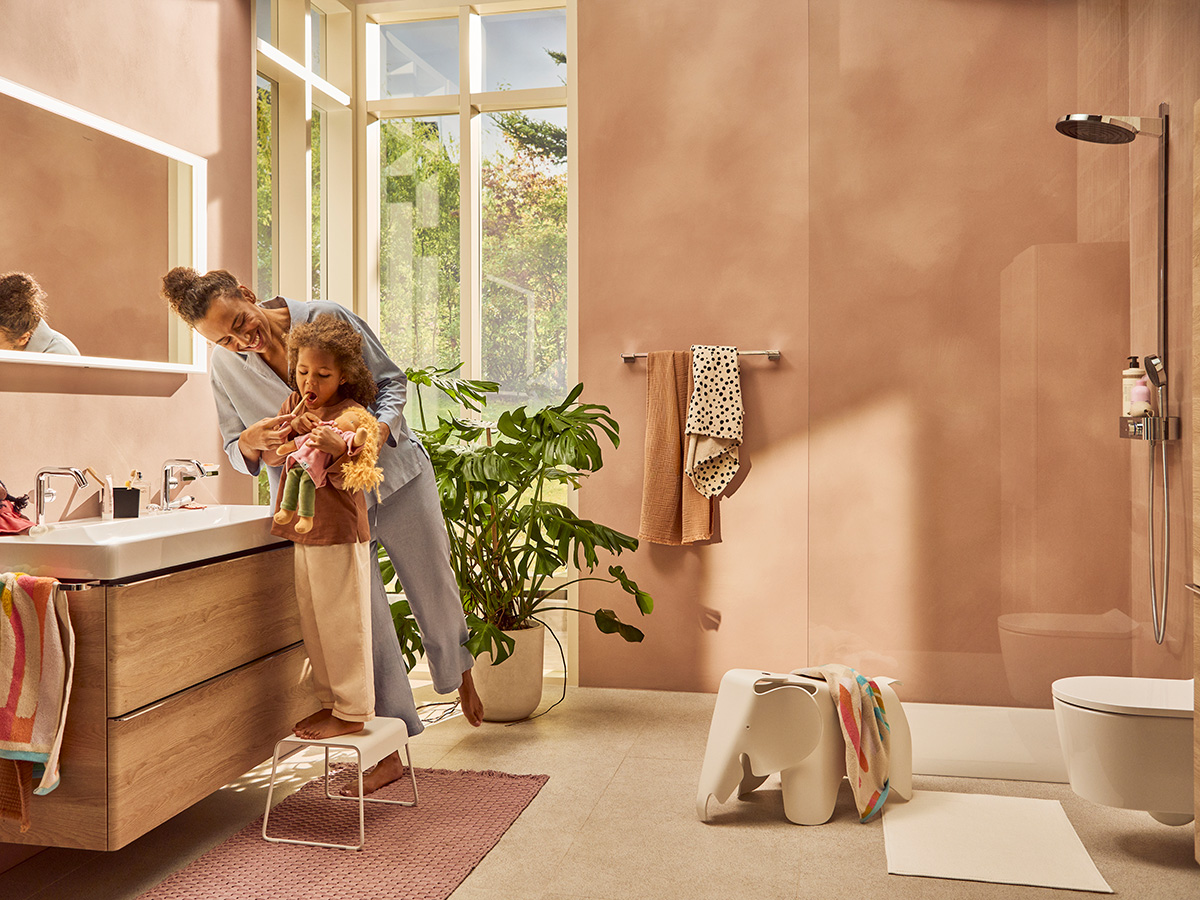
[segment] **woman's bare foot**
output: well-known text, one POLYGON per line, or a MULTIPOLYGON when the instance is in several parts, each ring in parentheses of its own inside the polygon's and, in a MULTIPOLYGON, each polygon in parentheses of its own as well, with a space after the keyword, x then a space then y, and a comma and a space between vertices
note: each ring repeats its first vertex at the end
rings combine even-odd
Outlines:
MULTIPOLYGON (((405 768, 397 751, 382 760, 370 770, 363 775, 363 792, 368 795, 404 776, 405 768)), ((342 796, 356 797, 358 795, 356 782, 340 790, 342 796)))
POLYGON ((472 671, 469 669, 463 672, 459 693, 460 706, 464 716, 471 725, 477 727, 482 723, 484 710, 482 702, 473 683, 472 671))
POLYGON ((326 717, 302 729, 297 733, 299 737, 310 739, 325 739, 360 732, 365 727, 363 722, 343 720, 331 714, 326 717))
POLYGON ((293 734, 300 736, 301 730, 311 726, 333 714, 330 709, 321 709, 307 716, 296 723, 293 728, 293 734))
POLYGON ((305 534, 312 530, 313 526, 313 517, 309 516, 300 516, 297 521, 295 527, 295 531, 300 534, 305 534))
POLYGON ((280 524, 288 524, 292 519, 294 515, 294 511, 281 508, 273 517, 273 522, 280 524))

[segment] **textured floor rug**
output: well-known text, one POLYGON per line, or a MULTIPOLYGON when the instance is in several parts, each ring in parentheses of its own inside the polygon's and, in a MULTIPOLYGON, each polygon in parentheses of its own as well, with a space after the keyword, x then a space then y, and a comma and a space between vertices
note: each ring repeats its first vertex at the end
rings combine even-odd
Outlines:
MULTIPOLYGON (((236 897, 263 900, 325 900, 359 897, 375 900, 445 900, 497 842, 536 795, 549 776, 417 768, 419 806, 409 808, 385 804, 367 804, 365 814, 366 846, 360 851, 271 843, 261 838, 261 817, 145 894, 141 900, 231 900, 236 897)), ((278 805, 271 812, 270 835, 351 844, 358 842, 358 804, 324 798, 323 779, 317 778, 278 805)), ((411 784, 406 777, 381 790, 376 796, 411 800, 411 784)), ((333 790, 351 782, 352 767, 345 767, 333 779, 333 790)))
POLYGON ((888 804, 883 811, 883 826, 889 874, 1037 886, 1107 893, 1113 892, 1095 866, 1058 801, 1028 798, 918 790, 907 803, 888 804))

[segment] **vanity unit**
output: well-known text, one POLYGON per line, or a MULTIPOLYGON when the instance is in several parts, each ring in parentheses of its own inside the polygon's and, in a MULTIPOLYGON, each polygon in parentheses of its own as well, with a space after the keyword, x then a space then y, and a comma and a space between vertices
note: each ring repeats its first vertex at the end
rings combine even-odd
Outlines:
POLYGON ((0 841, 111 851, 122 847, 270 757, 274 743, 317 706, 304 677, 306 656, 300 636, 293 585, 292 546, 270 535, 269 510, 264 507, 210 507, 205 510, 180 510, 149 518, 59 526, 43 537, 0 539, 0 569, 91 581, 93 585, 67 594, 76 643, 74 676, 61 757, 61 785, 49 795, 32 799, 32 828, 22 835, 16 822, 0 821, 0 841))

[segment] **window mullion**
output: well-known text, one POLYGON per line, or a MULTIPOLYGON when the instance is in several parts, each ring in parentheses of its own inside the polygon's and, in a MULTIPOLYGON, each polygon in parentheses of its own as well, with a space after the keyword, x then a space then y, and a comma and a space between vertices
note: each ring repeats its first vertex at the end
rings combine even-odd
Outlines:
POLYGON ((459 14, 459 45, 460 189, 460 327, 464 368, 468 377, 481 377, 482 363, 481 291, 480 287, 481 255, 479 163, 481 139, 480 120, 472 104, 472 93, 478 90, 480 65, 481 25, 479 16, 466 7, 461 7, 459 14))

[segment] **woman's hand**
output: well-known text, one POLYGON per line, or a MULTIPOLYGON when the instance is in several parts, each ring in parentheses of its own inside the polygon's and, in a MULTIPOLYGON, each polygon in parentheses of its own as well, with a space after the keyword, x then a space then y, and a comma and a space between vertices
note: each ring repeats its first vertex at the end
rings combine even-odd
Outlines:
POLYGON ((261 452, 265 450, 274 450, 287 440, 292 417, 287 415, 265 418, 248 426, 242 433, 239 442, 245 449, 261 452))
POLYGON ((330 454, 334 458, 341 457, 347 450, 347 445, 337 430, 327 425, 319 425, 310 431, 309 444, 317 449, 330 454))

